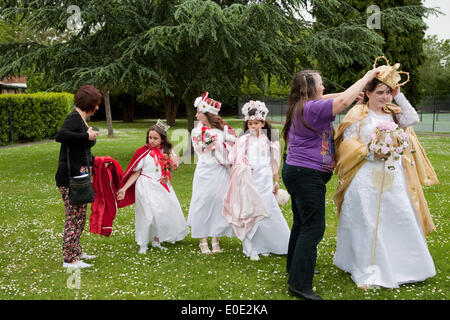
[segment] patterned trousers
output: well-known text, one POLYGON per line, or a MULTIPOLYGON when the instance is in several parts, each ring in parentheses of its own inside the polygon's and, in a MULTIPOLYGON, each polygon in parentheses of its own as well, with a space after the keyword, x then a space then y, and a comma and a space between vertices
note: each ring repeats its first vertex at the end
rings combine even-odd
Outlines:
MULTIPOLYGON (((58 187, 63 199, 65 210, 65 221, 63 237, 63 254, 64 262, 71 263, 81 257, 82 253, 82 247, 80 241, 81 236, 85 225, 86 219, 87 204, 77 205, 71 205, 69 202, 69 187, 58 187)), ((86 171, 87 173, 87 167, 83 167, 80 171, 82 173, 86 171)))

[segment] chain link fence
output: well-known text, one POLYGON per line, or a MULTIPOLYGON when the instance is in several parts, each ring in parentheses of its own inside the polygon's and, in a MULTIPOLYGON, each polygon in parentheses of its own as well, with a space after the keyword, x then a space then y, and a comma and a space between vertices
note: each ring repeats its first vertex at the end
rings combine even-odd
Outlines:
MULTIPOLYGON (((421 103, 416 107, 419 117, 419 123, 414 128, 416 132, 449 133, 450 133, 450 94, 446 95, 427 96, 423 98, 421 103)), ((243 117, 241 110, 243 105, 250 100, 257 100, 264 101, 269 110, 269 114, 266 120, 277 123, 284 123, 287 106, 287 97, 284 99, 275 99, 267 97, 249 98, 245 97, 241 97, 238 102, 239 108, 239 117, 243 117)), ((336 127, 344 117, 347 110, 335 116, 334 126, 336 127)))

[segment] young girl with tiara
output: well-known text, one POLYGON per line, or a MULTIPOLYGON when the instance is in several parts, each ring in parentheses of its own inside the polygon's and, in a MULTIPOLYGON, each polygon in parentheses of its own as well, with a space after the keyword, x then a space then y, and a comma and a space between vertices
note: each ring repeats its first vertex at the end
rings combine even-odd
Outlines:
POLYGON ((268 110, 264 103, 259 101, 250 101, 243 106, 242 111, 245 118, 244 133, 238 139, 229 155, 229 159, 232 164, 232 170, 228 189, 225 198, 223 215, 232 225, 237 236, 243 243, 243 253, 252 260, 259 260, 259 254, 266 255, 273 254, 287 254, 290 232, 288 225, 278 205, 276 198, 279 188, 280 146, 277 133, 266 120, 268 110))
POLYGON ((120 184, 121 188, 117 191, 118 207, 125 207, 135 202, 135 238, 140 248, 139 253, 146 253, 148 244, 152 240, 152 246, 164 250, 168 249, 161 246, 160 242, 175 242, 184 239, 188 232, 186 221, 179 202, 171 183, 171 172, 177 167, 177 158, 172 149, 172 145, 167 136, 168 125, 158 119, 158 122, 147 131, 146 145, 137 149, 129 164, 120 184))
POLYGON ((197 165, 194 173, 192 195, 187 223, 191 226, 191 238, 201 238, 199 246, 202 254, 210 254, 207 238, 212 236, 212 253, 222 252, 218 238, 223 236, 234 237, 232 228, 222 215, 224 196, 229 182, 229 165, 227 161, 227 155, 236 138, 233 130, 225 124, 218 113, 222 104, 209 98, 206 91, 203 96, 196 99, 194 105, 197 110, 196 117, 199 123, 191 132, 193 146, 198 159, 197 165))

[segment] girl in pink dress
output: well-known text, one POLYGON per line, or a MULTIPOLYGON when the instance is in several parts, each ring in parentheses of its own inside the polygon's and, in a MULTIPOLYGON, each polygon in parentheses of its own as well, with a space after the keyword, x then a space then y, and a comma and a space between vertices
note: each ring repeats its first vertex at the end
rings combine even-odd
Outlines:
POLYGON ((235 234, 243 243, 243 253, 252 260, 259 260, 259 254, 267 255, 271 253, 280 254, 287 254, 290 232, 288 225, 279 207, 275 196, 278 192, 279 186, 280 147, 276 131, 265 121, 268 111, 264 103, 259 101, 250 101, 244 105, 242 110, 245 117, 244 134, 239 137, 229 156, 229 160, 232 164, 232 169, 229 186, 225 198, 223 216, 232 224, 235 234))

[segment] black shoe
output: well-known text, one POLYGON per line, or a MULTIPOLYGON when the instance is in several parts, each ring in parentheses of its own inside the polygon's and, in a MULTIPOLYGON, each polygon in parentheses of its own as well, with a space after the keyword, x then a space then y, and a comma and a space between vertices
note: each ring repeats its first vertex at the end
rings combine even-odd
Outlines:
POLYGON ((321 297, 312 290, 306 290, 302 291, 295 289, 290 286, 288 288, 289 293, 294 296, 300 298, 307 300, 323 300, 323 298, 321 297))

